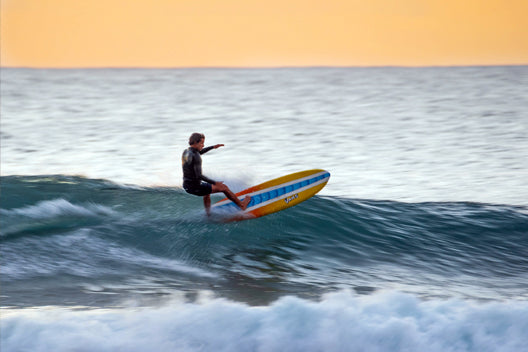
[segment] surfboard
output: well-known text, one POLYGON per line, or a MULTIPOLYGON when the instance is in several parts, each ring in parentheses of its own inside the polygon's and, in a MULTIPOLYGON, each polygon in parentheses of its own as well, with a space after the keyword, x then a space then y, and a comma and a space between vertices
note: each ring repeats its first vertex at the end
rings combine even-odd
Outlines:
POLYGON ((215 217, 227 222, 232 221, 237 221, 256 218, 271 214, 294 206, 310 198, 316 194, 326 185, 330 177, 330 172, 320 169, 313 169, 294 173, 271 180, 236 193, 237 197, 242 200, 245 196, 250 195, 251 199, 246 210, 242 211, 239 207, 226 197, 211 206, 211 214, 215 217))

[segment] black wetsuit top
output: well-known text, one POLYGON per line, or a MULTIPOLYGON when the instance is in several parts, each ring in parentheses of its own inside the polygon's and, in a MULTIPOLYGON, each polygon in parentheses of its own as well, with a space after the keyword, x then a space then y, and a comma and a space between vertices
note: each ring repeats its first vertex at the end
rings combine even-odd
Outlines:
POLYGON ((202 160, 200 155, 205 153, 209 151, 215 147, 213 146, 204 148, 200 151, 192 147, 190 147, 183 152, 182 157, 183 179, 183 185, 184 189, 190 193, 195 193, 190 191, 195 190, 200 188, 202 181, 204 181, 212 185, 217 182, 209 178, 202 174, 202 160))

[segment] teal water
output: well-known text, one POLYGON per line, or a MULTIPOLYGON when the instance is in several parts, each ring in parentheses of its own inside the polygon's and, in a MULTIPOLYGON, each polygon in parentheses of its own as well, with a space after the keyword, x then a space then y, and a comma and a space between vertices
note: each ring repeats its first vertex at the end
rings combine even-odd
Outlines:
POLYGON ((75 305, 92 304, 112 305, 131 294, 149 300, 153 296, 166 296, 173 290, 193 294, 210 287, 219 295, 253 304, 266 304, 288 293, 302 297, 317 297, 328 291, 350 288, 362 293, 385 289, 401 289, 426 297, 454 297, 488 299, 528 298, 526 289, 528 258, 528 215, 525 207, 476 203, 446 202, 412 203, 351 199, 328 196, 317 196, 292 209, 262 218, 233 224, 219 224, 208 220, 201 209, 200 201, 177 188, 129 188, 115 185, 105 181, 63 176, 15 177, 2 178, 2 259, 3 303, 8 306, 59 305, 66 299, 75 305))

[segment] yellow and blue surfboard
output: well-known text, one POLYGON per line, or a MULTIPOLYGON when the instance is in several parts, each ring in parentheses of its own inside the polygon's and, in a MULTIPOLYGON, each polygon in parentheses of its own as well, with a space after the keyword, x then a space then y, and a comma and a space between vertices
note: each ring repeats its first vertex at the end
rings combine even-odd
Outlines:
POLYGON ((241 200, 247 195, 251 195, 251 200, 246 210, 242 211, 239 207, 227 198, 222 199, 213 205, 211 209, 213 216, 218 216, 224 221, 236 221, 260 217, 277 212, 296 205, 310 198, 320 191, 327 183, 330 177, 330 173, 321 169, 314 169, 295 173, 271 180, 261 184, 252 187, 235 194, 241 200))

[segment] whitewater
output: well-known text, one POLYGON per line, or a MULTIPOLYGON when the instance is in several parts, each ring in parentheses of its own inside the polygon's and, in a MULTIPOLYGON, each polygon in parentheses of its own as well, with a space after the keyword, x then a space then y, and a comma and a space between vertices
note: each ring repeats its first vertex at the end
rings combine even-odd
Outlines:
POLYGON ((528 120, 528 66, 508 67, 382 68, 180 69, 107 69, 65 70, 1 69, 0 272, 0 350, 13 351, 524 351, 528 345, 528 120), (226 224, 207 220, 201 199, 181 190, 181 156, 191 132, 206 133, 206 145, 225 144, 203 156, 204 175, 224 181, 235 191, 293 172, 313 168, 327 169, 333 176, 320 194, 290 209, 258 219, 226 224))

